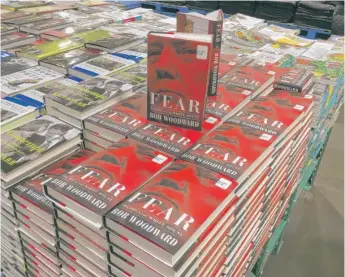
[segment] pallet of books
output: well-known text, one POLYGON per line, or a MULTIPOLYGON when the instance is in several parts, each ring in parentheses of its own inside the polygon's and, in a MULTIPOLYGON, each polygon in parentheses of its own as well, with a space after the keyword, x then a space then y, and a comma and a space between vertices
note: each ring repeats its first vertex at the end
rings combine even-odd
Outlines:
POLYGON ((72 6, 28 0, 25 5, 8 1, 1 5, 14 11, 2 14, 1 33, 6 37, 1 54, 2 94, 2 177, 2 245, 6 251, 2 268, 7 276, 82 276, 193 277, 248 276, 265 246, 284 214, 291 196, 300 182, 304 166, 311 158, 315 158, 341 106, 343 97, 343 49, 337 37, 325 42, 315 42, 298 37, 298 32, 268 24, 263 20, 240 14, 224 20, 222 10, 205 15, 178 13, 176 19, 157 14, 147 9, 140 8, 124 11, 119 5, 101 1, 83 1, 72 6), (80 149, 82 133, 84 149, 80 149))

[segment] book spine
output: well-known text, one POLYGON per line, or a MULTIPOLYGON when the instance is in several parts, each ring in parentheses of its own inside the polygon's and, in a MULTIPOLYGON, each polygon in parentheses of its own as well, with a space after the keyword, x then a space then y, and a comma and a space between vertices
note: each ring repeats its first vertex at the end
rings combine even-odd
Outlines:
POLYGON ((222 27, 223 23, 222 21, 218 21, 216 22, 212 22, 213 45, 211 61, 210 80, 209 78, 208 94, 209 96, 213 96, 217 94, 218 74, 219 69, 220 53, 221 46, 222 32, 222 27))
POLYGON ((292 92, 301 92, 302 88, 300 86, 296 86, 291 84, 292 85, 286 85, 278 83, 276 83, 272 86, 274 86, 274 89, 280 90, 284 90, 292 92))

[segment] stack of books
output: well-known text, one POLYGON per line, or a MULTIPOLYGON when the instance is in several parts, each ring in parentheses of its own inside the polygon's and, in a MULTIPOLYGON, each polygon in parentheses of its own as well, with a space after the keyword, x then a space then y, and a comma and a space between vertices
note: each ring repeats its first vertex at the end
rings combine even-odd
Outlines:
POLYGON ((147 108, 146 101, 147 95, 143 92, 139 92, 119 102, 112 106, 85 119, 83 123, 84 128, 83 131, 83 135, 85 148, 98 152, 110 146, 115 142, 128 137, 129 134, 146 125, 147 121, 146 117, 147 113, 147 108))
POLYGON ((77 84, 64 80, 56 83, 55 92, 45 96, 45 103, 48 114, 54 116, 72 124, 79 129, 83 128, 82 123, 84 119, 100 111, 133 94, 133 87, 124 80, 122 80, 116 76, 109 77, 105 76, 100 76, 85 80, 77 84))
POLYGON ((50 116, 46 115, 6 132, 2 134, 1 147, 2 156, 1 163, 1 184, 2 188, 7 189, 40 170, 44 167, 55 162, 77 148, 81 142, 80 131, 70 125, 50 116))
POLYGON ((81 276, 108 276, 108 263, 107 259, 108 247, 106 232, 103 226, 103 216, 145 182, 153 177, 172 161, 171 157, 162 152, 131 139, 122 139, 105 150, 99 152, 72 168, 67 173, 57 176, 44 183, 45 194, 57 205, 57 229, 60 242, 59 254, 63 264, 61 269, 68 272, 72 269, 81 276), (135 175, 131 171, 141 168, 135 175), (59 186, 55 183, 60 183, 65 185, 59 186))
POLYGON ((1 130, 1 134, 16 128, 31 121, 39 116, 39 110, 34 107, 29 105, 25 102, 15 98, 7 96, 1 99, 0 107, 1 111, 1 125, 0 123, 1 130))
POLYGON ((20 236, 18 230, 18 222, 15 211, 13 202, 8 191, 5 191, 2 187, 1 192, 1 266, 3 273, 7 276, 17 276, 22 277, 26 276, 25 273, 25 261, 22 249, 20 236))
POLYGON ((19 224, 19 230, 27 267, 27 273, 33 276, 60 276, 61 272, 61 263, 58 254, 58 245, 56 241, 56 232, 55 211, 51 202, 44 196, 42 184, 57 175, 67 172, 74 166, 91 156, 93 152, 85 150, 79 150, 48 167, 41 171, 41 172, 10 190, 12 196, 14 200, 16 212, 19 224))

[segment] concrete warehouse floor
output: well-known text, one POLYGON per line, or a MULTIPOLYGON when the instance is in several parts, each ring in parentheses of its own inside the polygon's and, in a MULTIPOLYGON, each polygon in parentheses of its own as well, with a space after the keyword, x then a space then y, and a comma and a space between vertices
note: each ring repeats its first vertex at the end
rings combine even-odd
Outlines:
POLYGON ((316 178, 313 189, 309 192, 302 192, 293 210, 283 239, 284 243, 279 255, 270 257, 264 269, 263 277, 337 277, 344 276, 344 108, 342 110, 333 129, 318 172, 316 178))

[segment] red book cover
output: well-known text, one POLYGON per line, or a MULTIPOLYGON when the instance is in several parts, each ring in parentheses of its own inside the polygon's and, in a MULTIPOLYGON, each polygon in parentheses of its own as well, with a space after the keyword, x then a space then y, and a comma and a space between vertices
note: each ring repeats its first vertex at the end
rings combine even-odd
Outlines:
POLYGON ((244 66, 237 67, 231 70, 220 79, 220 83, 239 87, 250 90, 254 92, 264 88, 274 81, 274 77, 265 70, 259 67, 249 66, 244 65, 244 66))
POLYGON ((57 162, 37 175, 21 184, 11 189, 11 193, 23 198, 27 201, 40 208, 49 214, 53 214, 53 207, 51 201, 47 199, 43 192, 42 182, 44 182, 57 176, 59 176, 67 172, 96 153, 88 150, 81 150, 57 162))
MULTIPOLYGON (((114 132, 126 136, 130 133, 138 129, 143 126, 147 123, 146 117, 147 113, 147 108, 146 101, 147 95, 143 93, 138 93, 125 99, 106 109, 87 118, 84 122, 85 129, 88 130, 95 126, 106 130, 110 132, 114 132)), ((106 137, 106 134, 99 132, 106 137)))
POLYGON ((157 245, 172 255, 175 255, 187 242, 191 246, 199 237, 216 216, 234 196, 233 191, 237 184, 229 180, 226 176, 183 161, 176 161, 163 171, 144 185, 135 193, 125 201, 121 203, 112 211, 106 215, 106 217, 122 225, 146 239, 157 245), (148 226, 152 226, 154 231, 148 232, 144 229, 140 227, 140 222, 148 226), (127 212, 130 215, 125 218, 120 215, 127 212))
POLYGON ((216 96, 211 96, 207 97, 206 112, 221 119, 225 117, 235 108, 245 100, 252 94, 252 91, 245 89, 237 87, 224 84, 220 84, 218 87, 218 91, 216 96))
POLYGON ((308 110, 313 101, 307 98, 302 106, 299 99, 292 97, 281 99, 273 97, 267 97, 261 96, 251 101, 236 114, 226 121, 230 123, 251 127, 273 135, 279 135, 282 133, 291 125, 302 116, 304 115, 304 112, 308 110))
POLYGON ((148 36, 148 60, 147 65, 148 69, 147 116, 148 120, 189 129, 201 130, 204 117, 212 48, 211 35, 203 35, 203 41, 197 41, 193 40, 193 35, 177 33, 168 34, 150 33, 148 36))
POLYGON ((137 130, 130 134, 130 137, 152 146, 170 154, 176 157, 180 156, 180 155, 191 147, 206 133, 212 129, 219 123, 219 119, 206 114, 202 130, 200 131, 185 129, 173 126, 168 126, 163 124, 152 122, 137 130))
POLYGON ((222 53, 220 54, 219 71, 219 75, 220 79, 222 77, 228 72, 232 69, 238 66, 241 66, 246 65, 253 61, 254 60, 246 55, 226 53, 222 53))
POLYGON ((209 96, 216 95, 217 91, 218 77, 219 69, 220 53, 222 38, 223 20, 224 16, 222 10, 218 10, 208 14, 207 16, 201 15, 191 14, 177 13, 176 19, 177 32, 187 33, 202 34, 208 34, 213 35, 212 45, 213 43, 211 62, 210 81, 208 87, 208 91, 207 93, 209 96))
POLYGON ((182 155, 181 158, 188 161, 223 174, 239 182, 239 180, 252 165, 271 145, 275 141, 276 137, 255 129, 239 125, 225 123, 214 130, 201 140, 193 148, 182 155))
POLYGON ((137 189, 146 181, 172 161, 172 158, 158 150, 131 139, 123 139, 103 151, 99 152, 70 170, 66 173, 56 177, 44 183, 45 188, 45 192, 49 195, 50 190, 56 191, 98 215, 102 216, 117 204, 137 189))

